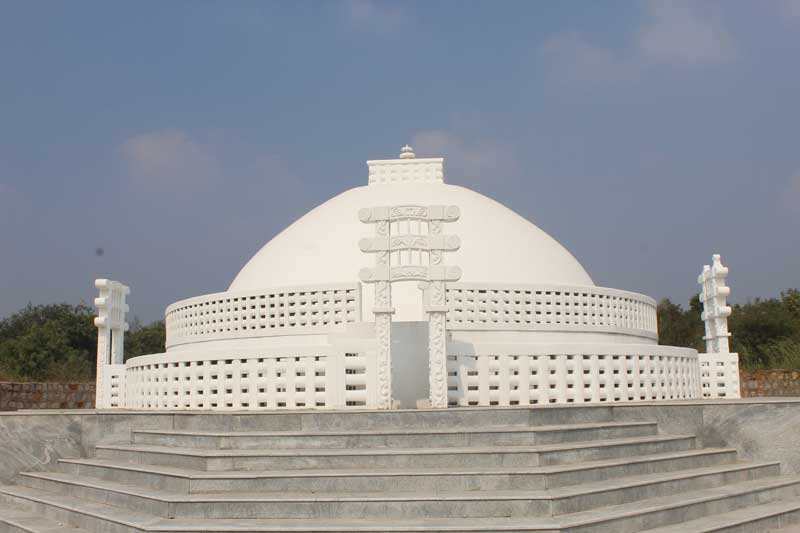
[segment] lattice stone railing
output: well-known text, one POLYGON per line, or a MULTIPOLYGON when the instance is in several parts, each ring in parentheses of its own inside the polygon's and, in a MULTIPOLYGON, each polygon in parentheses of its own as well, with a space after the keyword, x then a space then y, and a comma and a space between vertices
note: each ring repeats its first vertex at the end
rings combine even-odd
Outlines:
POLYGON ((188 343, 213 340, 281 335, 325 333, 333 331, 343 331, 348 323, 361 321, 361 285, 357 283, 320 286, 306 286, 275 288, 258 291, 225 292, 200 296, 180 301, 169 306, 166 311, 166 348, 188 343))
POLYGON ((448 330, 525 330, 576 331, 618 333, 657 339, 656 301, 646 296, 626 291, 599 287, 519 285, 507 285, 472 283, 452 283, 447 286, 448 330))
POLYGON ((703 398, 740 398, 739 358, 738 353, 698 353, 701 376, 701 385, 703 398))
POLYGON ((234 410, 313 408, 375 407, 376 390, 373 384, 375 380, 374 357, 358 351, 347 352, 329 347, 303 346, 269 350, 228 350, 224 352, 184 350, 132 358, 127 363, 127 398, 126 407, 142 409, 201 409, 234 410))
POLYGON ((629 402, 659 400, 691 399, 700 397, 700 379, 696 350, 654 345, 596 344, 510 345, 473 345, 456 343, 448 348, 449 405, 507 406, 558 403, 610 402, 629 402))

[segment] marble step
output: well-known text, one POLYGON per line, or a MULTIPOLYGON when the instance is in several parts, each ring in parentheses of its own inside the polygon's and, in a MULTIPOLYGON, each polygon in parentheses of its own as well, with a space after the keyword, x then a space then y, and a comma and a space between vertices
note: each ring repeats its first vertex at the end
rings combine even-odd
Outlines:
POLYGON ((472 467, 387 469, 383 468, 332 470, 243 471, 202 471, 155 465, 122 463, 101 459, 63 459, 59 462, 60 472, 182 493, 222 492, 337 491, 429 490, 434 491, 457 490, 530 490, 558 487, 629 476, 659 473, 733 463, 736 459, 736 451, 732 449, 696 449, 682 451, 565 465, 534 467, 496 467, 480 468, 472 467))
POLYGON ((458 446, 526 445, 549 444, 654 435, 659 432, 655 422, 603 422, 599 423, 533 427, 527 426, 504 426, 469 428, 353 430, 291 432, 272 432, 258 431, 236 432, 170 430, 133 430, 133 443, 166 446, 213 449, 275 449, 395 447, 410 448, 458 446))
POLYGON ((87 530, 75 528, 53 520, 37 516, 29 510, 23 508, 7 505, 0 505, 0 533, 89 533, 87 530))
POLYGON ((769 530, 769 533, 800 533, 800 525, 796 522, 800 521, 800 516, 799 518, 796 512, 783 518, 779 521, 783 524, 776 529, 769 530), (790 523, 785 523, 790 520, 790 523))
MULTIPOLYGON (((674 531, 686 531, 680 528, 691 521, 772 503, 797 501, 800 494, 800 475, 790 475, 764 478, 746 482, 725 485, 699 491, 686 492, 660 498, 651 498, 631 503, 584 512, 565 515, 562 524, 562 533, 635 533, 675 525, 679 527, 674 531)), ((763 529, 740 528, 737 533, 763 533, 763 529)))
POLYGON ((495 407, 473 407, 466 409, 397 410, 307 411, 276 411, 267 416, 247 411, 215 412, 179 411, 172 412, 172 429, 195 431, 327 431, 420 429, 431 428, 467 428, 501 426, 533 426, 614 422, 613 405, 588 407, 577 405, 539 405, 534 408, 529 406, 495 407))
POLYGON ((419 491, 398 492, 394 491, 363 493, 352 492, 276 493, 214 493, 196 494, 174 493, 104 480, 61 473, 33 472, 20 475, 20 485, 55 493, 69 494, 82 499, 142 510, 157 516, 168 517, 219 518, 400 518, 409 516, 468 517, 544 516, 567 514, 595 508, 742 482, 779 475, 779 463, 735 463, 690 470, 630 477, 545 490, 499 490, 432 492, 419 491))
POLYGON ((562 464, 681 451, 695 448, 695 437, 690 435, 654 435, 589 442, 528 446, 503 446, 481 447, 339 449, 267 450, 218 450, 133 444, 127 445, 96 445, 96 457, 130 463, 163 465, 200 470, 265 470, 362 468, 449 467, 538 466, 562 464))
POLYGON ((800 533, 800 506, 800 498, 796 497, 785 500, 743 508, 724 513, 707 516, 678 524, 646 530, 646 533, 707 533, 760 532, 770 531, 774 533, 800 533))
MULTIPOLYGON (((298 533, 390 533, 410 532, 427 533, 479 532, 484 533, 634 533, 662 526, 757 506, 765 515, 772 514, 770 501, 778 507, 800 495, 800 475, 764 479, 615 506, 579 513, 547 518, 516 517, 476 518, 419 518, 405 517, 401 519, 262 519, 256 520, 164 519, 145 513, 19 486, 0 486, 0 502, 26 506, 35 514, 79 526, 88 531, 111 533, 212 533, 298 533)), ((757 524, 755 529, 738 529, 736 533, 764 533, 757 524)))

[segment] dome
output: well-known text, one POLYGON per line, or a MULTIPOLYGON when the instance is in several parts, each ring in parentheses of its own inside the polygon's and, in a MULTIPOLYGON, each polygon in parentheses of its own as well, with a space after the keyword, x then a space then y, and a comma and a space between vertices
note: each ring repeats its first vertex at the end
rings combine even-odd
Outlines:
MULTIPOLYGON (((594 286, 590 277, 578 261, 552 237, 522 217, 494 200, 466 188, 443 183, 443 159, 404 159, 370 162, 370 184, 345 191, 314 209, 296 221, 263 246, 244 266, 230 285, 229 292, 276 287, 355 282, 361 268, 374 265, 374 257, 359 250, 359 240, 373 235, 374 228, 358 220, 359 209, 367 207, 402 205, 454 205, 460 208, 460 219, 445 226, 445 233, 457 235, 461 242, 460 250, 446 253, 445 264, 461 268, 461 282, 476 282, 551 285, 594 286), (409 164, 426 166, 432 173, 425 170, 408 174, 409 164)), ((396 320, 406 321, 425 320, 420 292, 416 282, 395 282, 393 286, 393 304, 397 310, 396 320)), ((365 302, 372 302, 371 286, 364 286, 365 302)), ((364 306, 365 319, 369 316, 369 305, 364 306)))

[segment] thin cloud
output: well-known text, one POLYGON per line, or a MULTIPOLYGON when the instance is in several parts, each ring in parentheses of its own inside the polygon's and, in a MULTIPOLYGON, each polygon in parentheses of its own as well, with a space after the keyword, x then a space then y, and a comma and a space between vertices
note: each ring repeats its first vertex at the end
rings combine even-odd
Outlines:
POLYGON ((716 5, 686 0, 671 0, 667 2, 651 0, 648 4, 650 19, 638 32, 636 45, 640 61, 646 65, 665 64, 682 67, 702 66, 724 64, 734 61, 738 55, 736 44, 732 36, 725 26, 721 12, 716 5))
POLYGON ((613 50, 595 46, 588 42, 578 32, 570 31, 553 36, 540 47, 539 55, 550 62, 551 74, 559 80, 573 83, 592 82, 609 83, 633 81, 640 76, 640 65, 630 58, 624 58, 613 50))
POLYGON ((410 21, 409 15, 396 3, 374 0, 347 0, 341 4, 341 12, 346 25, 351 28, 383 35, 389 34, 407 25, 410 21))
POLYGON ((780 14, 784 21, 791 25, 800 28, 800 0, 776 0, 777 6, 778 4, 780 14))
POLYGON ((448 183, 456 185, 474 186, 478 188, 485 188, 489 185, 495 186, 500 183, 515 179, 519 176, 520 165, 513 146, 507 143, 485 139, 468 141, 456 133, 444 130, 423 130, 413 135, 412 144, 418 157, 445 157, 445 179, 448 183))
POLYGON ((185 132, 178 130, 166 130, 147 133, 130 138, 121 145, 121 151, 131 177, 141 183, 158 186, 175 186, 208 184, 218 173, 219 167, 217 159, 211 149, 191 139, 185 132))
POLYGON ((726 27, 720 11, 716 5, 685 0, 674 0, 663 2, 653 0, 647 3, 646 20, 633 34, 630 47, 620 50, 599 46, 588 41, 580 34, 574 31, 562 32, 551 37, 540 46, 538 54, 548 62, 551 74, 556 79, 569 83, 623 83, 638 80, 650 69, 660 66, 670 66, 678 68, 693 68, 727 64, 737 60, 738 51, 734 38, 726 27))

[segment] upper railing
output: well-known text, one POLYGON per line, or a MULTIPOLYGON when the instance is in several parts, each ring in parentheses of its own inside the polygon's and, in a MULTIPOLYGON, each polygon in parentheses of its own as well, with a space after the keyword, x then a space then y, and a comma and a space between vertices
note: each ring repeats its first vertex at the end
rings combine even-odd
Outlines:
MULTIPOLYGON (((520 331, 557 331, 623 334, 657 339, 656 303, 652 298, 635 293, 608 288, 553 285, 530 285, 474 283, 450 283, 447 287, 447 329, 456 331, 483 330, 520 331)), ((168 307, 166 313, 167 348, 189 343, 225 339, 325 333, 344 330, 347 323, 361 322, 361 284, 354 283, 319 286, 304 286, 210 294, 176 302, 168 307)))
POLYGON ((169 306, 166 311, 166 347, 171 347, 188 343, 225 339, 300 334, 325 333, 344 329, 345 324, 361 321, 361 283, 320 286, 304 286, 210 294, 179 301, 169 306))
POLYGON ((482 283, 452 283, 447 285, 448 325, 449 330, 497 330, 597 332, 626 334, 657 339, 656 302, 652 298, 632 292, 599 287, 548 285, 506 285, 482 283))

